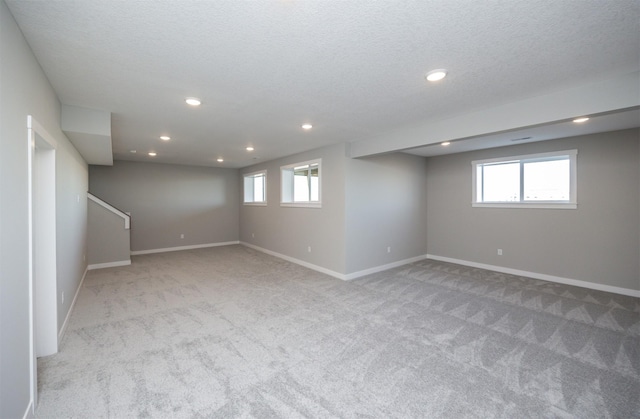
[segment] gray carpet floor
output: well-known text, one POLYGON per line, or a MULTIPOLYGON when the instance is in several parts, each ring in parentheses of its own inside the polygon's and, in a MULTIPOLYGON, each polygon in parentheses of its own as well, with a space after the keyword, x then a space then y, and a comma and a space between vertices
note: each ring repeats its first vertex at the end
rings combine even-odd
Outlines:
POLYGON ((341 281, 239 245, 170 253, 134 256, 132 265, 88 272, 58 354, 39 359, 39 418, 471 418, 526 418, 531 417, 640 418, 640 299, 426 260, 347 282, 341 281))

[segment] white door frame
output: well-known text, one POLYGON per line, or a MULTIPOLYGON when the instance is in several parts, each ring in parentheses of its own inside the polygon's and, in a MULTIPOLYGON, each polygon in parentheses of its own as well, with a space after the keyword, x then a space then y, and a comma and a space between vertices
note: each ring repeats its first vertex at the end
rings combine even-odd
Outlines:
POLYGON ((30 348, 31 366, 31 401, 34 415, 37 402, 37 357, 55 354, 58 350, 56 248, 56 210, 55 187, 55 159, 56 141, 30 114, 27 118, 28 144, 28 175, 29 263, 30 348))

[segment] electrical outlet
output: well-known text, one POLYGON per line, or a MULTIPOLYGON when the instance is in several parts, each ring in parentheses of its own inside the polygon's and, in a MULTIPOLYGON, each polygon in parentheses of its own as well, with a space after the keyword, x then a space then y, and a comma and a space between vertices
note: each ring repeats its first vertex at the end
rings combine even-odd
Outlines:
POLYGON ((308 246, 308 252, 311 253, 311 246, 308 246))
POLYGON ((497 249, 497 255, 502 256, 503 254, 503 253, 502 249, 497 249))
POLYGON ((389 245, 387 248, 387 253, 391 253, 391 248, 389 245))
POLYGON ((180 234, 180 239, 184 239, 184 234, 180 234))
POLYGON ((62 292, 61 295, 61 303, 64 304, 64 299, 65 301, 64 296, 64 292, 62 292))
POLYGON ((253 237, 251 238, 255 238, 255 234, 253 232, 251 236, 253 237))

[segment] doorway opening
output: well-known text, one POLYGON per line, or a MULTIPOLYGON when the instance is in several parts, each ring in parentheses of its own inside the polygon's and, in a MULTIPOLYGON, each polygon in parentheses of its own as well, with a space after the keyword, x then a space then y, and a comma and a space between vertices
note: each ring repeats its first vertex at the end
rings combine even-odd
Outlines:
POLYGON ((30 337, 31 377, 31 395, 34 414, 37 401, 37 358, 53 354, 58 351, 56 255, 56 211, 55 188, 55 160, 56 140, 29 114, 27 121, 28 135, 29 207, 29 228, 30 232, 29 251, 30 337))

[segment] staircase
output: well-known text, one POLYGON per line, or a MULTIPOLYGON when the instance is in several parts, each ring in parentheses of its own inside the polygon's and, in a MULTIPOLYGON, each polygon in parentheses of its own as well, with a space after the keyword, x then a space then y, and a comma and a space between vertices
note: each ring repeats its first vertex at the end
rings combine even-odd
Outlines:
POLYGON ((130 250, 130 230, 131 216, 88 192, 88 266, 88 270, 127 265, 131 265, 130 250))

